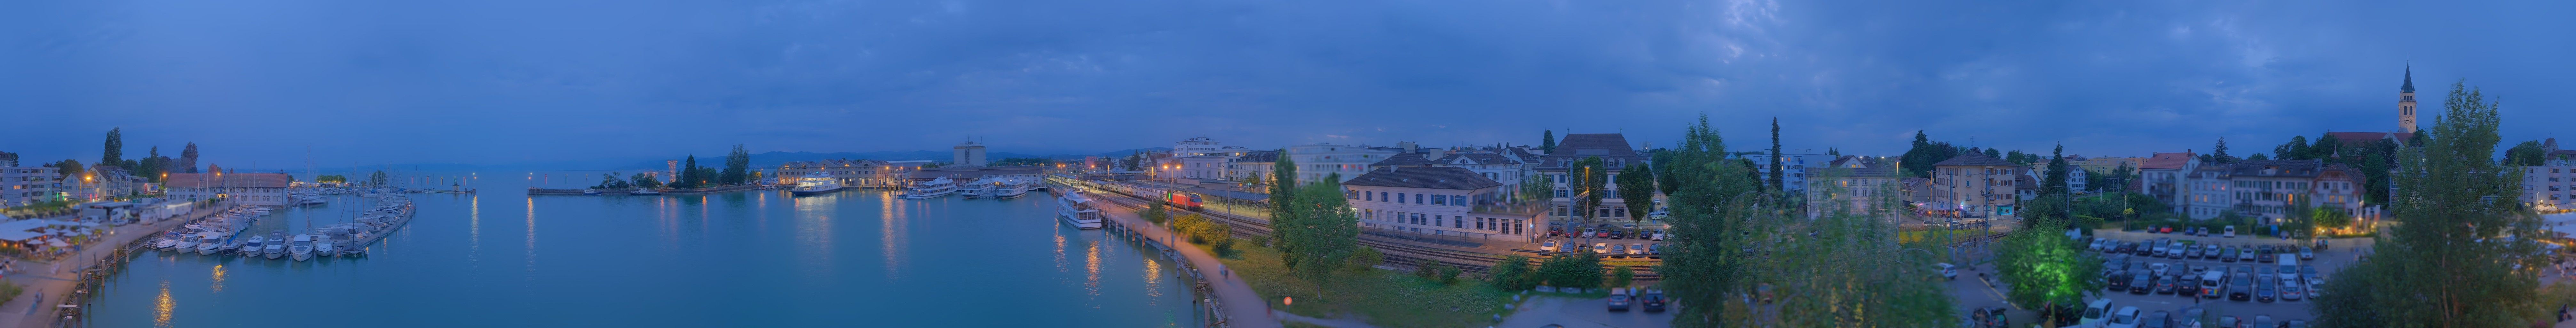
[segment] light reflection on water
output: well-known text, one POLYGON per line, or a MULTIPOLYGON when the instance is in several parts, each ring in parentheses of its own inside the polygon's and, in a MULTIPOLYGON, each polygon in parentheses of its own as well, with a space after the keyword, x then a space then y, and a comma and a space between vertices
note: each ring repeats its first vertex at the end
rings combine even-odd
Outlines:
MULTIPOLYGON (((1078 230, 1056 223, 1053 200, 1042 193, 1012 200, 901 200, 890 192, 857 191, 798 198, 780 191, 711 200, 700 197, 599 196, 518 196, 507 186, 482 186, 497 197, 522 197, 524 268, 474 265, 481 250, 509 253, 510 243, 482 244, 480 229, 509 227, 481 227, 479 195, 415 194, 421 216, 361 257, 324 257, 302 262, 148 253, 96 291, 86 321, 93 327, 236 326, 259 322, 362 322, 381 327, 493 326, 500 322, 624 326, 838 326, 859 315, 887 326, 1037 326, 1146 327, 1196 326, 1185 279, 1161 272, 1170 265, 1153 261, 1151 251, 1133 243, 1113 241, 1100 230, 1078 230), (856 297, 852 295, 947 295, 986 298, 983 306, 905 297, 856 297), (991 305, 1011 308, 1014 315, 990 315, 991 305), (546 239, 544 257, 535 256, 538 238, 546 239), (293 315, 281 317, 281 304, 294 304, 293 315), (383 251, 398 242, 404 252, 383 251)), ((289 209, 260 227, 301 232, 303 209, 289 209)), ((346 208, 321 212, 320 222, 345 221, 346 208)), ((506 200, 491 210, 509 211, 506 200)))

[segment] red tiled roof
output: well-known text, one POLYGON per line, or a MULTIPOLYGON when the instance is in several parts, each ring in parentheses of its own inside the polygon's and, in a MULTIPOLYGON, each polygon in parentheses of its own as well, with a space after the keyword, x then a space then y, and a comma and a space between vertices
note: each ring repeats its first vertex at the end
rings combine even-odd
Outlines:
POLYGON ((2334 137, 2342 142, 2367 141, 2393 138, 2397 141, 2403 142, 2412 139, 2413 133, 2387 132, 2327 132, 2326 135, 2334 137))
POLYGON ((287 188, 293 179, 286 173, 169 173, 164 181, 164 187, 220 187, 243 188, 287 188))
POLYGON ((2187 166, 2196 154, 2189 152, 2182 152, 2178 153, 2156 153, 2151 157, 2142 162, 2139 169, 2154 169, 2179 170, 2187 166))

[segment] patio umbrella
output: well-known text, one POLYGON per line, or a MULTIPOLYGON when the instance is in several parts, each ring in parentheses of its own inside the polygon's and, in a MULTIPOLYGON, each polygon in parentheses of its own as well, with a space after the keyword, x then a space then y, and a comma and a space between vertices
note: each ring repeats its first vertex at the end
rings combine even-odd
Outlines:
POLYGON ((49 240, 46 244, 53 247, 65 247, 70 246, 60 240, 49 240))

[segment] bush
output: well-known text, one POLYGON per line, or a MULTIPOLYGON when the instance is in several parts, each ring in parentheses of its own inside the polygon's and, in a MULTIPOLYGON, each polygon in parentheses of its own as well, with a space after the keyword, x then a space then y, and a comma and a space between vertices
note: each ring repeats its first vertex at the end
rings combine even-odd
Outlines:
POLYGON ((1413 272, 1416 276, 1427 279, 1435 278, 1438 272, 1437 267, 1441 264, 1435 260, 1429 259, 1420 259, 1415 262, 1416 270, 1413 272))
POLYGON ((1365 272, 1371 269, 1376 265, 1383 261, 1383 254, 1371 247, 1362 246, 1355 250, 1349 259, 1349 266, 1358 271, 1365 272))
POLYGON ((1535 284, 1532 271, 1528 264, 1530 258, 1516 255, 1509 256, 1493 265, 1488 271, 1487 279, 1500 289, 1514 291, 1530 289, 1535 284))
POLYGON ((1449 284, 1455 284, 1458 278, 1461 274, 1462 270, 1454 266, 1450 266, 1442 263, 1439 267, 1439 272, 1440 280, 1444 285, 1449 284))
POLYGON ((1630 267, 1624 266, 1620 266, 1613 270, 1610 284, 1611 287, 1626 287, 1632 283, 1634 278, 1635 273, 1630 267))
POLYGON ((1548 285, 1563 288, 1598 288, 1603 283, 1599 257, 1588 254, 1574 254, 1567 256, 1560 256, 1543 261, 1535 276, 1548 285))

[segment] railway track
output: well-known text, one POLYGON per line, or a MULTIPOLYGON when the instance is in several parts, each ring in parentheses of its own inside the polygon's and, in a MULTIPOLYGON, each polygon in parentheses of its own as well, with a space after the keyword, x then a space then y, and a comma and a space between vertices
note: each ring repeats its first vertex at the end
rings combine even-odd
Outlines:
MULTIPOLYGON (((1463 272, 1484 275, 1494 265, 1504 260, 1504 255, 1477 253, 1466 253, 1436 249, 1429 249, 1397 241, 1375 240, 1380 238, 1364 235, 1355 240, 1359 245, 1378 249, 1384 256, 1383 264, 1405 267, 1411 267, 1420 260, 1429 259, 1459 268, 1463 272)), ((1219 212, 1204 212, 1196 212, 1232 226, 1232 234, 1238 237, 1268 237, 1272 230, 1266 221, 1219 212)), ((1132 195, 1119 194, 1120 197, 1106 197, 1098 198, 1120 206, 1140 211, 1150 208, 1151 200, 1136 198, 1132 195)), ((1635 272, 1635 280, 1645 281, 1660 280, 1660 274, 1654 273, 1650 266, 1627 266, 1635 272)), ((1535 266, 1541 258, 1534 257, 1530 265, 1535 266)))

